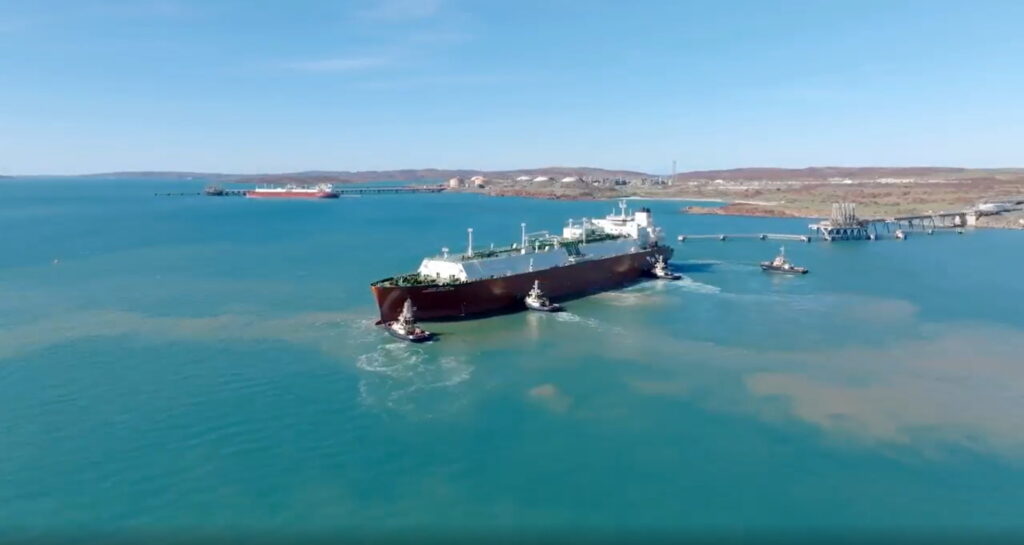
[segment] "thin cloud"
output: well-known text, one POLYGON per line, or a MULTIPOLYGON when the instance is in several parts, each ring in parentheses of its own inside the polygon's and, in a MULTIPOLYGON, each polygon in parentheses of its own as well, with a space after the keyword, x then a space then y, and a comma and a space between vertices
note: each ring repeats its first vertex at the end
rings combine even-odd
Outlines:
POLYGON ((472 40, 474 35, 464 31, 421 31, 408 34, 405 39, 411 44, 422 45, 442 46, 463 44, 472 40))
POLYGON ((494 74, 440 74, 425 76, 400 76, 392 78, 363 81, 357 84, 362 87, 376 89, 392 89, 422 87, 453 86, 482 86, 516 82, 516 79, 506 75, 494 74))
POLYGON ((442 4, 441 0, 377 0, 373 6, 359 11, 357 15, 363 18, 381 20, 397 20, 420 19, 430 17, 436 14, 440 11, 442 4))
POLYGON ((287 67, 294 70, 309 72, 346 72, 369 69, 386 65, 390 63, 389 59, 381 57, 341 57, 337 58, 331 58, 287 63, 287 67))

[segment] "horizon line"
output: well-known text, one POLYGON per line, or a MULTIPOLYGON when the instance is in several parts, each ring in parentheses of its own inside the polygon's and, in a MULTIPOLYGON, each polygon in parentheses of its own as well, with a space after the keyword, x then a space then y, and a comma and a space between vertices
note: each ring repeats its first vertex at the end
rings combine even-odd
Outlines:
MULTIPOLYGON (((407 167, 401 168, 348 170, 338 169, 311 169, 271 172, 237 172, 190 170, 148 169, 115 170, 72 173, 36 173, 0 174, 0 178, 59 177, 93 177, 107 175, 145 174, 150 175, 204 175, 227 176, 277 176, 316 173, 331 174, 362 174, 378 172, 417 171, 441 171, 445 172, 460 171, 487 173, 496 173, 553 170, 596 170, 612 172, 626 172, 656 176, 671 176, 671 172, 659 173, 627 168, 616 168, 589 166, 570 166, 548 165, 550 166, 494 169, 486 169, 463 167, 446 168, 442 167, 407 167)), ((681 175, 708 172, 727 172, 745 170, 774 170, 797 171, 815 169, 852 169, 857 170, 880 169, 898 170, 935 169, 992 171, 1013 170, 1024 170, 1024 166, 978 167, 954 165, 924 165, 902 166, 872 165, 830 165, 826 164, 796 167, 762 166, 747 166, 683 170, 677 171, 675 175, 681 175)))

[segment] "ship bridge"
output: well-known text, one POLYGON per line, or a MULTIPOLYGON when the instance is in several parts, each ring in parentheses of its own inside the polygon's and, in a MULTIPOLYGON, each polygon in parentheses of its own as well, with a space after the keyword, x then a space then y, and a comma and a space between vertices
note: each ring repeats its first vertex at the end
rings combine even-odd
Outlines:
POLYGON ((657 231, 653 226, 650 209, 642 208, 632 214, 627 208, 625 200, 619 202, 619 211, 612 210, 611 214, 601 219, 590 219, 584 218, 575 226, 572 219, 563 230, 563 239, 585 239, 593 234, 600 233, 618 236, 624 236, 639 240, 644 244, 657 237, 657 231))

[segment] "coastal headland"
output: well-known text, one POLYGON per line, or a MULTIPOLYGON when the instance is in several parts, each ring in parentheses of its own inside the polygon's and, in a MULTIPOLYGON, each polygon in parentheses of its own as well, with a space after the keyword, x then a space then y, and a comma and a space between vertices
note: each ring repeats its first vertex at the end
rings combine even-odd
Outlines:
MULTIPOLYGON (((928 214, 971 209, 982 203, 1009 203, 1018 208, 1024 200, 1024 169, 974 169, 935 167, 896 168, 856 167, 814 167, 802 169, 765 168, 686 172, 671 176, 642 175, 631 178, 544 175, 489 180, 482 184, 465 183, 451 190, 477 192, 495 196, 513 196, 558 199, 610 199, 628 197, 706 201, 718 201, 680 208, 684 213, 770 217, 828 217, 833 202, 854 202, 861 217, 889 217, 928 214)), ((1018 209, 979 218, 978 227, 1023 228, 1024 213, 1018 209)))
MULTIPOLYGON (((708 201, 707 206, 680 207, 684 213, 773 217, 827 217, 833 202, 854 202, 861 217, 890 217, 969 209, 983 203, 1005 203, 1024 202, 1024 168, 979 169, 944 167, 811 167, 799 169, 759 168, 683 172, 671 175, 587 167, 547 167, 526 169, 494 171, 464 169, 413 169, 366 171, 311 171, 275 174, 232 174, 189 172, 123 172, 87 175, 96 178, 151 178, 202 179, 220 183, 314 184, 319 183, 348 184, 393 180, 419 183, 444 182, 449 191, 475 193, 498 197, 502 196, 570 200, 601 200, 633 197, 638 198, 708 201)), ((1024 212, 1012 210, 979 218, 978 227, 1024 228, 1024 212)))

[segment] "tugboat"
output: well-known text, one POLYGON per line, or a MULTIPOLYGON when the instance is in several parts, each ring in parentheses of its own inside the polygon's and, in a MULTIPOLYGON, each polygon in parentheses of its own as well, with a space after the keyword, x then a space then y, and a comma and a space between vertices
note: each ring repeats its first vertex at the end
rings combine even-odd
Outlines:
POLYGON ((657 256, 652 272, 656 278, 666 280, 678 280, 682 278, 681 275, 674 273, 669 270, 665 261, 662 255, 657 256))
POLYGON ((434 334, 421 328, 416 325, 413 315, 413 307, 410 299, 406 299, 401 313, 396 320, 389 322, 380 322, 379 324, 387 333, 396 338, 410 342, 416 343, 420 343, 428 341, 434 338, 434 334))
POLYGON ((535 281, 532 288, 525 299, 525 303, 528 309, 544 312, 557 312, 563 310, 562 306, 555 303, 551 303, 547 297, 545 297, 539 287, 539 281, 535 281))
POLYGON ((780 250, 780 254, 774 258, 771 262, 761 262, 760 265, 763 271, 774 272, 789 274, 805 274, 809 271, 807 268, 794 266, 786 260, 784 252, 784 246, 780 250))

